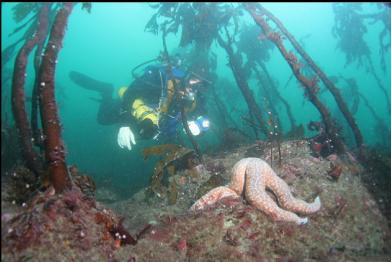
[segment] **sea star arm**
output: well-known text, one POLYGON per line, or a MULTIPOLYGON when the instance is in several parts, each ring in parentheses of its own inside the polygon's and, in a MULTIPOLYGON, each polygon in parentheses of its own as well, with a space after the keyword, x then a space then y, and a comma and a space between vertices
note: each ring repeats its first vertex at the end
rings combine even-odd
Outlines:
POLYGON ((195 211, 201 210, 208 206, 215 204, 218 201, 223 198, 227 197, 238 198, 240 197, 236 192, 229 188, 225 186, 221 186, 213 189, 206 194, 198 200, 191 206, 190 210, 195 211))
POLYGON ((258 158, 245 158, 236 163, 233 168, 233 173, 229 186, 221 186, 214 189, 209 192, 196 202, 191 208, 192 211, 201 210, 210 205, 214 204, 221 199, 227 197, 239 198, 244 191, 244 195, 250 204, 259 209, 277 221, 294 222, 298 224, 304 224, 308 222, 308 218, 301 218, 293 212, 306 214, 310 214, 319 210, 322 205, 318 196, 313 203, 308 203, 302 200, 297 199, 291 194, 289 186, 280 178, 266 162, 258 158), (272 190, 277 197, 281 208, 273 200, 266 192, 266 187, 272 190))
POLYGON ((244 158, 237 162, 232 169, 232 174, 231 181, 228 186, 228 187, 234 191, 239 195, 243 194, 245 180, 245 176, 247 167, 251 162, 254 158, 244 158))
POLYGON ((308 218, 302 218, 292 212, 281 209, 265 191, 264 191, 256 195, 251 194, 247 194, 248 198, 247 199, 251 205, 260 210, 270 217, 275 221, 293 222, 299 225, 308 223, 308 218))
POLYGON ((304 214, 311 214, 317 212, 321 206, 321 202, 318 196, 313 203, 308 203, 302 200, 295 198, 292 194, 289 187, 284 180, 279 177, 267 163, 264 163, 268 166, 263 169, 264 174, 263 175, 265 179, 266 183, 266 187, 272 190, 277 197, 279 203, 282 208, 290 211, 299 213, 304 214))
POLYGON ((307 223, 308 219, 306 218, 301 218, 292 212, 281 209, 265 191, 265 183, 268 181, 264 175, 265 171, 271 170, 267 163, 259 159, 255 159, 251 163, 251 165, 248 165, 246 172, 246 179, 245 190, 246 198, 249 202, 253 206, 262 211, 272 218, 273 220, 277 221, 294 222, 299 225, 307 223))

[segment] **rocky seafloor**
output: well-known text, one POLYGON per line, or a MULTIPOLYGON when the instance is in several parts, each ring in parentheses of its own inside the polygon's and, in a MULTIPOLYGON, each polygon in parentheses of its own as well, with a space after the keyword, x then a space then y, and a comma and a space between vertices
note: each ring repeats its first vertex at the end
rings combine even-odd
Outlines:
POLYGON ((189 207, 201 196, 213 187, 228 184, 231 174, 231 169, 236 162, 245 157, 259 157, 271 163, 269 144, 260 142, 217 154, 204 156, 205 166, 192 170, 180 171, 170 178, 175 180, 177 193, 176 203, 170 206, 167 199, 156 197, 147 199, 145 190, 140 191, 128 200, 111 203, 99 203, 100 188, 97 193, 97 203, 83 198, 79 191, 69 192, 60 198, 47 192, 34 200, 34 205, 18 208, 2 202, 2 232, 2 261, 77 261, 81 260, 96 261, 364 261, 391 261, 391 235, 387 220, 380 211, 379 204, 367 190, 361 179, 365 169, 349 154, 339 157, 332 155, 326 159, 313 157, 306 141, 297 140, 281 143, 281 166, 278 157, 277 147, 273 149, 273 169, 289 184, 294 195, 298 198, 311 201, 319 194, 323 205, 319 212, 309 217, 309 223, 301 226, 289 223, 275 222, 243 200, 225 199, 203 212, 190 212, 189 207), (120 241, 113 236, 126 236, 120 241), (132 243, 131 236, 137 239, 137 244, 132 243), (123 228, 131 232, 128 237, 123 228), (124 220, 115 215, 120 214, 124 220))

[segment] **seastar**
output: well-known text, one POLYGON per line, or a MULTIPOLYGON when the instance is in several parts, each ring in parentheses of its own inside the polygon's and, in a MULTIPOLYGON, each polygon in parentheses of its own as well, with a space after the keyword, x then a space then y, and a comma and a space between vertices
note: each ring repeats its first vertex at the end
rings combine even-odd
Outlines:
POLYGON ((247 201, 253 206, 262 211, 276 221, 294 222, 300 225, 308 223, 308 217, 300 218, 295 212, 303 214, 311 214, 317 212, 321 206, 319 195, 313 203, 308 203, 302 200, 297 199, 292 195, 289 187, 284 180, 280 178, 266 162, 258 158, 244 158, 235 164, 232 170, 233 174, 231 178, 231 182, 226 186, 221 186, 211 190, 192 205, 191 210, 196 211, 201 210, 208 206, 213 204, 225 197, 240 198, 243 192, 247 201), (277 197, 280 208, 266 192, 266 188, 270 189, 277 197))

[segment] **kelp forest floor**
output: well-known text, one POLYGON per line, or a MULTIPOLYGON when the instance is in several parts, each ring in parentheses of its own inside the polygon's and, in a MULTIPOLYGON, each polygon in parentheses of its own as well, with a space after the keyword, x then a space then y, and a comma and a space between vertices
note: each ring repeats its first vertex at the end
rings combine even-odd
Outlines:
MULTIPOLYGON (((3 261, 13 261, 26 259, 33 261, 67 261, 71 260, 106 261, 365 261, 391 261, 391 235, 387 219, 383 216, 377 203, 362 182, 363 169, 352 156, 337 157, 332 155, 326 159, 313 157, 306 141, 297 140, 281 143, 281 166, 279 165, 277 147, 273 152, 273 169, 289 184, 294 196, 311 202, 319 194, 323 205, 319 212, 310 216, 308 224, 299 226, 295 224, 275 222, 243 200, 226 199, 205 211, 196 213, 189 211, 189 207, 201 196, 214 187, 228 184, 233 165, 244 157, 259 157, 270 163, 270 148, 266 143, 260 142, 217 154, 204 156, 205 168, 180 171, 168 179, 176 182, 176 203, 170 206, 167 199, 158 197, 146 198, 146 191, 142 190, 126 201, 110 203, 76 204, 69 200, 65 202, 65 208, 81 206, 73 212, 84 212, 81 217, 73 218, 77 223, 57 219, 52 233, 43 233, 45 240, 32 247, 22 248, 11 248, 8 241, 16 241, 8 235, 15 231, 11 223, 3 226, 3 219, 12 222, 12 218, 3 218, 5 214, 2 210, 2 250, 3 261), (139 234, 138 244, 134 245, 105 244, 103 234, 102 224, 89 223, 87 218, 96 216, 103 210, 108 214, 112 210, 125 218, 123 225, 134 236, 139 234)), ((8 209, 7 216, 11 216, 14 210, 8 209)), ((61 204, 53 200, 52 206, 61 204)), ((8 208, 2 200, 2 208, 8 208)), ((51 209, 45 205, 42 210, 51 209)), ((99 202, 99 189, 96 197, 99 202)))

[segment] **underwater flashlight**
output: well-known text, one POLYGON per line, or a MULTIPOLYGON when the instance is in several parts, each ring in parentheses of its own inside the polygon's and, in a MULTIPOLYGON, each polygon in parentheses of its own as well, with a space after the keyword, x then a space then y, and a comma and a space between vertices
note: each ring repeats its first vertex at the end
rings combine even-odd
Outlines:
POLYGON ((199 127, 195 121, 189 121, 188 124, 188 126, 193 136, 198 136, 201 132, 200 128, 199 127))
POLYGON ((199 116, 196 120, 190 121, 188 123, 189 128, 192 134, 192 135, 197 136, 202 132, 206 131, 208 130, 210 126, 210 122, 209 119, 203 116, 199 116))
POLYGON ((202 131, 206 131, 208 130, 210 126, 210 122, 209 119, 203 116, 199 116, 196 120, 197 125, 198 125, 201 130, 202 131))

